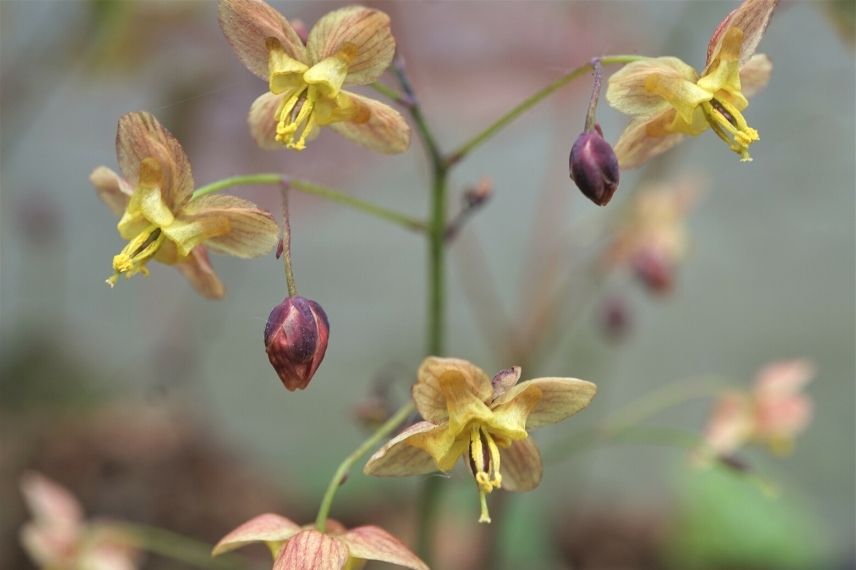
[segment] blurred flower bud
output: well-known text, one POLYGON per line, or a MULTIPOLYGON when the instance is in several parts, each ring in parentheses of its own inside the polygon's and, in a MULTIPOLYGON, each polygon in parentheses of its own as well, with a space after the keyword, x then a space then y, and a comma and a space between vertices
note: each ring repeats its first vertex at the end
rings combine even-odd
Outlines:
POLYGON ((483 206, 491 197, 493 193, 493 182, 488 178, 483 178, 474 186, 469 188, 465 191, 464 198, 465 206, 468 208, 475 208, 483 206))
POLYGON ((632 326, 632 313, 630 308, 624 299, 620 297, 615 296, 607 298, 601 307, 600 314, 601 328, 604 334, 609 340, 617 342, 623 339, 627 334, 632 326))
POLYGON ((327 316, 319 304, 300 296, 287 297, 270 312, 264 333, 264 340, 270 362, 288 391, 303 389, 307 386, 324 357, 328 343, 329 327, 327 316))
POLYGON ((572 147, 569 159, 570 175, 583 194, 598 205, 605 206, 611 199, 618 187, 619 179, 619 167, 617 158, 611 146, 602 137, 599 126, 595 126, 595 130, 588 131, 581 134, 572 147))
POLYGON ((657 249, 649 247, 641 250, 634 255, 631 261, 632 268, 637 278, 651 292, 657 294, 666 294, 671 291, 674 281, 674 267, 663 253, 657 249))

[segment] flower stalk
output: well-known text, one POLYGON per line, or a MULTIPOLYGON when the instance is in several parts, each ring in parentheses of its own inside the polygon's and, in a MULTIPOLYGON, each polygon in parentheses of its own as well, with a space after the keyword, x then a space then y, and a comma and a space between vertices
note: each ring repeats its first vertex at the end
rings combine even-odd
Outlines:
POLYGON ((289 296, 294 297, 298 294, 293 271, 291 247, 291 232, 289 210, 288 202, 289 186, 287 182, 283 182, 281 187, 283 228, 282 229, 282 243, 284 270, 289 296))

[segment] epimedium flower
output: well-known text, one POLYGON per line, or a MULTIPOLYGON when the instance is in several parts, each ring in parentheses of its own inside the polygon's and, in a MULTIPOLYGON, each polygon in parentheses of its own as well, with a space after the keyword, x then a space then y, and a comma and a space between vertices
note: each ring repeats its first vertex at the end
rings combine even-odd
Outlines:
POLYGON ((376 560, 415 570, 428 570, 428 566, 407 548, 403 543, 380 527, 374 526, 361 526, 349 530, 335 520, 327 520, 325 533, 320 532, 311 525, 301 526, 289 519, 276 514, 268 513, 253 518, 232 531, 219 541, 212 551, 212 555, 216 556, 256 542, 266 543, 274 559, 273 570, 354 570, 361 567, 364 560, 376 560))
POLYGON ((689 65, 674 57, 649 58, 630 63, 611 76, 606 96, 611 106, 624 113, 635 117, 614 146, 621 168, 633 168, 676 145, 687 135, 699 135, 709 128, 745 161, 750 161, 749 146, 759 139, 758 132, 749 126, 741 112, 748 106, 748 99, 766 85, 773 66, 767 56, 754 53, 778 0, 746 0, 720 23, 709 42, 706 65, 700 75, 689 65))
POLYGON ((131 539, 120 530, 105 522, 85 522, 80 504, 69 491, 39 473, 31 472, 21 477, 20 488, 26 504, 33 518, 22 527, 20 537, 23 548, 39 568, 55 570, 133 570, 137 567, 138 551, 131 546, 131 539))
POLYGON ((219 20, 223 32, 245 66, 257 76, 268 81, 269 90, 252 104, 249 115, 250 131, 260 147, 270 149, 282 147, 303 151, 307 142, 319 132, 320 127, 328 126, 348 138, 373 150, 385 153, 398 153, 408 149, 411 130, 403 117, 386 104, 342 89, 345 85, 366 85, 375 81, 389 65, 395 53, 395 41, 391 33, 389 17, 381 11, 360 6, 349 6, 331 12, 322 17, 310 31, 305 44, 288 20, 262 0, 219 0, 219 20))
POLYGON ((672 183, 651 183, 639 189, 631 198, 617 225, 611 232, 611 240, 603 253, 602 268, 607 271, 617 267, 628 267, 642 284, 652 293, 663 294, 671 290, 676 269, 689 250, 689 237, 685 219, 698 197, 697 183, 689 177, 672 183))
POLYGON ((727 391, 718 400, 705 432, 706 449, 701 452, 702 456, 713 454, 720 457, 727 456, 749 442, 767 446, 774 454, 785 455, 792 450, 795 437, 805 429, 811 421, 812 403, 809 397, 801 391, 813 378, 815 373, 813 365, 806 360, 797 359, 770 363, 757 373, 752 391, 727 391))
POLYGON ((450 358, 429 357, 420 365, 417 382, 413 388, 414 403, 424 420, 413 425, 392 439, 373 455, 363 469, 366 474, 378 476, 406 476, 424 474, 439 470, 449 472, 461 457, 465 457, 480 493, 481 511, 479 522, 490 522, 486 496, 494 490, 501 488, 512 491, 528 491, 538 486, 542 473, 541 454, 526 430, 561 421, 585 408, 597 392, 592 382, 569 378, 540 378, 518 383, 521 372, 519 366, 502 370, 491 379, 479 368, 467 361, 450 358))
POLYGON ((148 263, 152 260, 175 266, 184 274, 199 293, 208 298, 221 298, 225 289, 208 261, 207 249, 244 258, 259 256, 271 250, 278 242, 278 226, 271 215, 251 202, 230 195, 209 195, 193 198, 194 184, 189 161, 178 141, 150 114, 143 112, 125 114, 119 121, 116 144, 121 176, 103 165, 95 169, 89 177, 100 197, 120 219, 117 226, 118 233, 129 242, 113 259, 114 274, 106 280, 112 288, 122 274, 127 278, 137 274, 148 275, 148 263))

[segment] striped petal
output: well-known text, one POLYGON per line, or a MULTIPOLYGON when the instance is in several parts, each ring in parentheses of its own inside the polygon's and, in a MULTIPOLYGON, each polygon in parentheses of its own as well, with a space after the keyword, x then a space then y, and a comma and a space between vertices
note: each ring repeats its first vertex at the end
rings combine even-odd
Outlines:
POLYGON ((288 541, 273 564, 273 570, 341 570, 348 560, 349 554, 348 547, 336 537, 329 536, 313 529, 301 531, 288 541))
POLYGON ((350 105, 356 107, 349 114, 352 118, 344 121, 332 123, 330 127, 346 137, 363 146, 375 151, 387 154, 395 154, 403 152, 409 148, 410 142, 410 126, 400 113, 391 107, 381 102, 352 93, 343 91, 339 97, 348 97, 350 105))
POLYGON ((428 570, 428 566, 413 553, 406 545, 383 529, 376 526, 363 526, 352 529, 337 538, 348 546, 351 557, 366 560, 375 560, 389 563, 415 570, 428 570))

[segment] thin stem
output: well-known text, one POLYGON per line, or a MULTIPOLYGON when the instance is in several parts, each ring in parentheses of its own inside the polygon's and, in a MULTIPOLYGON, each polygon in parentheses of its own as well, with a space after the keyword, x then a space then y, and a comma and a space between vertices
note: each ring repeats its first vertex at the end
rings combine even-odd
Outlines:
POLYGON ((393 88, 381 82, 377 81, 370 85, 371 88, 398 104, 408 107, 412 105, 412 103, 407 96, 403 95, 393 88))
POLYGON ((218 558, 212 558, 210 545, 176 533, 159 528, 146 525, 123 522, 109 522, 104 526, 120 531, 116 534, 121 538, 124 534, 130 546, 169 558, 197 568, 224 570, 235 570, 247 568, 241 560, 230 555, 225 555, 218 558))
POLYGON ((354 197, 334 189, 298 179, 291 179, 283 175, 274 173, 260 173, 262 174, 243 175, 226 178, 199 188, 193 193, 193 199, 235 186, 248 185, 278 185, 284 183, 289 184, 290 189, 320 197, 325 199, 400 225, 408 229, 422 231, 426 230, 426 224, 422 221, 412 217, 354 197))
MULTIPOLYGON (((458 162, 466 155, 489 139, 519 116, 554 92, 592 69, 592 63, 588 62, 564 75, 529 97, 499 118, 482 132, 476 135, 452 153, 446 159, 446 165, 450 166, 458 162)), ((599 58, 600 63, 604 65, 629 63, 648 58, 644 56, 632 55, 615 55, 599 58)))
POLYGON ((342 461, 333 476, 324 495, 316 518, 315 525, 320 532, 325 532, 326 523, 333 500, 337 491, 352 467, 354 463, 374 447, 404 421, 415 409, 414 403, 410 402, 401 408, 348 456, 342 461))
POLYGON ((396 57, 393 66, 393 70, 400 84, 405 96, 409 102, 408 109, 416 125, 418 134, 424 145, 430 160, 436 171, 438 167, 444 166, 444 160, 434 137, 427 123, 406 71, 405 64, 403 59, 400 55, 396 57))
POLYGON ((283 183, 281 188, 283 228, 282 233, 282 244, 285 276, 288 290, 289 296, 294 297, 298 294, 293 271, 291 244, 291 230, 288 201, 289 187, 288 183, 283 183))
POLYGON ((601 86, 603 71, 600 59, 594 58, 591 63, 594 75, 592 93, 586 117, 585 126, 585 131, 588 132, 593 130, 596 118, 596 110, 601 89, 601 86))

